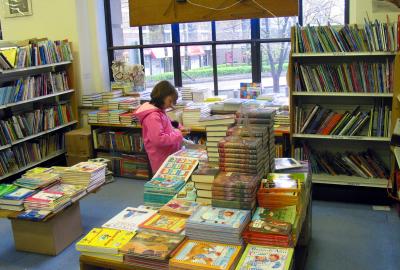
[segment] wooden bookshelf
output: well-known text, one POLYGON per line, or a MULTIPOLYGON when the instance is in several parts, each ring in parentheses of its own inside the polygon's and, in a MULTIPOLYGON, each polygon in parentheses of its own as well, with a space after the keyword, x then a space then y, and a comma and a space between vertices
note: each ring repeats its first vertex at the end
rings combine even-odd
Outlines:
POLYGON ((377 52, 340 52, 320 53, 293 53, 292 56, 294 58, 301 58, 320 57, 324 58, 333 57, 350 57, 354 58, 361 57, 374 57, 378 56, 382 57, 391 56, 395 56, 396 52, 375 51, 377 52))
POLYGON ((313 183, 324 184, 340 185, 351 186, 374 187, 377 188, 387 188, 388 184, 388 179, 372 178, 365 178, 354 176, 339 175, 335 176, 330 175, 326 174, 313 174, 313 183))
POLYGON ((333 140, 348 140, 359 141, 380 142, 390 142, 390 137, 384 137, 364 136, 348 136, 332 135, 328 135, 308 134, 299 134, 297 133, 292 135, 293 138, 312 139, 333 140))
POLYGON ((366 97, 371 98, 369 97, 377 98, 381 97, 382 98, 393 98, 393 93, 370 93, 350 92, 293 92, 292 95, 295 96, 307 96, 328 97, 366 97))

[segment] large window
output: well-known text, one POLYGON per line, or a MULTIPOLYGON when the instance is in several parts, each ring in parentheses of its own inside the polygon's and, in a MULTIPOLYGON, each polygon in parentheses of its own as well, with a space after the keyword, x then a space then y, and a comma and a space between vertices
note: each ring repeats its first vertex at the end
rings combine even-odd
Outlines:
POLYGON ((158 25, 139 27, 129 27, 129 11, 128 0, 104 0, 105 4, 108 42, 109 60, 122 59, 131 63, 140 63, 144 65, 146 74, 146 84, 147 90, 151 90, 155 83, 161 80, 169 80, 177 86, 189 86, 212 89, 217 93, 232 96, 240 86, 240 82, 261 82, 265 92, 288 96, 288 90, 286 76, 288 68, 290 49, 290 39, 291 27, 297 24, 305 25, 328 24, 339 24, 348 23, 348 12, 349 0, 299 0, 299 17, 286 17, 245 20, 237 20, 209 22, 184 23, 168 25, 158 25))

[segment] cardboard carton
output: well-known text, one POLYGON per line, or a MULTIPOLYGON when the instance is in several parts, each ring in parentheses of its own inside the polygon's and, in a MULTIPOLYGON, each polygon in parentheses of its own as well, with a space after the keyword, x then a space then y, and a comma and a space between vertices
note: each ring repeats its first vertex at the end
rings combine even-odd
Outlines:
POLYGON ((90 130, 88 129, 80 128, 82 129, 78 129, 70 131, 66 133, 65 134, 65 140, 67 155, 83 156, 92 157, 93 157, 93 148, 92 135, 90 130))

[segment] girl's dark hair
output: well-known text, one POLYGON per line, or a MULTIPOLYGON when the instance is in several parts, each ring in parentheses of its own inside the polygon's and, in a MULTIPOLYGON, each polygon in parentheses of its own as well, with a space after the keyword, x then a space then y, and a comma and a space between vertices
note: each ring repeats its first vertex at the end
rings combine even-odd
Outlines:
POLYGON ((150 103, 155 106, 161 109, 162 109, 164 103, 164 99, 169 96, 173 96, 175 98, 175 102, 178 98, 178 93, 174 86, 168 81, 161 81, 155 85, 151 93, 151 98, 150 103))

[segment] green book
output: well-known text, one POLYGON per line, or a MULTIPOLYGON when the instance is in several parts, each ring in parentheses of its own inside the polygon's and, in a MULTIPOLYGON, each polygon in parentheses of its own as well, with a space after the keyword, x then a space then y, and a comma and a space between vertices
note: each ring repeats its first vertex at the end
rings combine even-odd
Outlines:
POLYGON ((12 184, 0 184, 0 197, 1 197, 14 191, 18 188, 18 187, 12 184))

